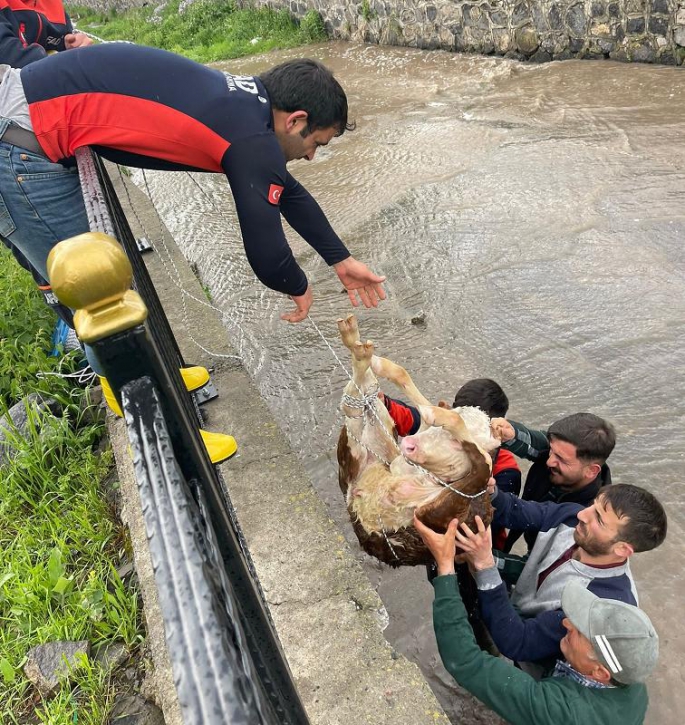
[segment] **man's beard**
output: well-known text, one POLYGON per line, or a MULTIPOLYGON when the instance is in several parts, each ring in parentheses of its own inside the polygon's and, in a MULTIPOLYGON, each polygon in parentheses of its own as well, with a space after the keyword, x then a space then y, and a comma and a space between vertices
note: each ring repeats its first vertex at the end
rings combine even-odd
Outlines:
POLYGON ((555 469, 548 467, 549 477, 550 475, 550 481, 553 485, 558 486, 564 488, 572 488, 576 486, 582 479, 581 478, 570 480, 564 477, 561 472, 555 469))
POLYGON ((597 540, 590 536, 582 534, 578 526, 577 526, 574 532, 574 542, 587 553, 592 556, 602 556, 610 554, 613 546, 616 542, 613 540, 609 542, 598 542, 597 540))

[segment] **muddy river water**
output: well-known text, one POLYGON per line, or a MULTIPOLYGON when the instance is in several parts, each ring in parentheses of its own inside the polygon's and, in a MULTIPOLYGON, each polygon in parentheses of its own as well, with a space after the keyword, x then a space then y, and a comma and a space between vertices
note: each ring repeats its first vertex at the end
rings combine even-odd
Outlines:
MULTIPOLYGON (((671 725, 682 722, 685 643, 682 630, 683 475, 685 455, 685 69, 584 61, 529 65, 503 59, 336 43, 232 62, 225 69, 253 74, 283 59, 309 54, 332 66, 347 92, 357 130, 333 141, 313 162, 295 162, 290 170, 315 196, 354 255, 387 276, 388 300, 377 310, 359 312, 362 335, 375 341, 378 352, 404 365, 427 397, 451 399, 459 384, 472 377, 495 377, 511 400, 510 417, 540 428, 571 412, 590 410, 613 421, 619 440, 610 462, 615 481, 643 485, 658 495, 667 507, 671 525, 668 540, 660 551, 635 556, 635 570, 644 606, 653 617, 661 634, 661 665, 651 684, 650 724, 671 725)), ((289 326, 278 318, 290 302, 258 284, 244 257, 228 185, 220 176, 158 173, 147 177, 155 204, 225 315, 227 329, 246 366, 306 466, 332 517, 339 521, 390 614, 385 636, 397 649, 420 664, 453 722, 497 722, 496 718, 464 697, 440 666, 430 625, 432 592, 422 571, 393 571, 370 560, 357 548, 338 487, 334 450, 340 421, 337 406, 347 377, 311 323, 289 326)), ((351 309, 336 277, 295 233, 288 238, 314 285, 313 319, 341 354, 334 321, 351 309)))

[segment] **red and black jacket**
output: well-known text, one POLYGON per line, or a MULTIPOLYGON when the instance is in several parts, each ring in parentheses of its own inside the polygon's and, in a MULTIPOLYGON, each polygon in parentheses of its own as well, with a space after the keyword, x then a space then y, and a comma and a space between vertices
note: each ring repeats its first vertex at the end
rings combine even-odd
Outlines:
POLYGON ((73 32, 72 23, 65 11, 61 0, 0 0, 0 63, 19 68, 46 57, 48 51, 52 50, 61 51, 65 49, 64 36, 73 32))
POLYGON ((286 169, 286 160, 273 130, 271 104, 262 82, 255 76, 235 76, 202 65, 167 51, 134 45, 106 44, 70 50, 22 68, 21 77, 34 132, 46 155, 54 162, 69 162, 78 148, 89 145, 112 162, 140 168, 224 172, 231 187, 248 260, 258 278, 268 287, 288 295, 301 295, 307 290, 307 279, 293 255, 282 228, 281 216, 331 265, 349 257, 349 252, 333 230, 317 203, 286 169))

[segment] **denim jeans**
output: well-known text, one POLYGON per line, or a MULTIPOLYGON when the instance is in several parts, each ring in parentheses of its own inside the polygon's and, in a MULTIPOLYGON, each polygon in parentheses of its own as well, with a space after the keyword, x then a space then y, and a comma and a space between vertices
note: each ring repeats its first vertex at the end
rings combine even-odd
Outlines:
MULTIPOLYGON (((60 241, 90 230, 80 186, 78 171, 50 161, 44 156, 0 141, 0 235, 12 243, 41 275, 47 279, 46 261, 51 248, 60 241)), ((4 133, 9 121, 0 117, 0 134, 4 133)))
MULTIPOLYGON (((42 156, 0 140, 0 236, 11 243, 30 263, 41 276, 48 280, 46 267, 48 254, 59 241, 90 231, 77 168, 67 168, 42 156)), ((99 367, 91 350, 87 348, 86 353, 93 369, 98 372, 99 367)), ((0 117, 0 137, 10 123, 8 119, 0 117)))

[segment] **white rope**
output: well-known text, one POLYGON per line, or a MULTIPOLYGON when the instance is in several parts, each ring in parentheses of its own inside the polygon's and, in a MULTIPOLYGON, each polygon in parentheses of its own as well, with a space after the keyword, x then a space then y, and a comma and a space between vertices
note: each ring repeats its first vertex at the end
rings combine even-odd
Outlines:
POLYGON ((136 44, 132 41, 124 40, 106 40, 101 38, 90 32, 79 29, 74 26, 74 32, 83 34, 92 39, 100 43, 117 43, 136 44))
POLYGON ((80 385, 84 386, 88 386, 96 380, 98 376, 89 365, 79 369, 71 373, 64 373, 60 372, 63 363, 72 356, 68 354, 60 360, 57 371, 38 371, 35 376, 39 378, 56 377, 73 380, 80 385))
POLYGON ((165 230, 164 225, 156 205, 144 170, 141 170, 145 189, 156 215, 159 225, 159 241, 163 250, 164 254, 160 254, 160 249, 154 244, 152 236, 139 216, 130 194, 121 166, 116 166, 125 191, 129 206, 135 218, 143 233, 154 246, 167 276, 175 287, 181 292, 182 318, 186 328, 188 337, 194 345, 210 356, 217 358, 243 360, 240 355, 222 353, 210 350, 203 346, 192 334, 192 326, 189 321, 189 314, 187 303, 188 299, 219 314, 222 319, 236 325, 246 339, 247 336, 238 323, 231 319, 226 312, 204 299, 196 297, 183 286, 180 272, 165 240, 165 230))
POLYGON ((388 536, 385 528, 382 522, 380 514, 378 516, 378 521, 381 531, 386 542, 391 552, 395 559, 395 560, 400 561, 400 559, 395 550, 388 536))

